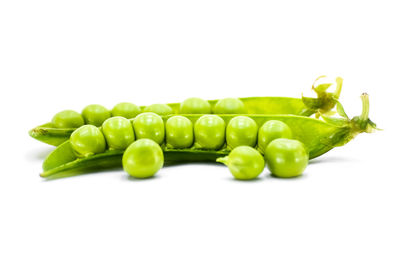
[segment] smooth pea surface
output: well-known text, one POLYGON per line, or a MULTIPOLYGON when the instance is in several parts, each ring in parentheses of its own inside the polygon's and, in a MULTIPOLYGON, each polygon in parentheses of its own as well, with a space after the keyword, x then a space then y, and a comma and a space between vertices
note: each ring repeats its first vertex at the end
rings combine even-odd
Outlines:
POLYGON ((251 147, 247 146, 238 146, 232 150, 228 156, 221 158, 217 159, 217 162, 221 162, 228 166, 229 170, 236 179, 243 180, 249 180, 257 178, 263 170, 265 166, 264 158, 257 150, 251 147))
POLYGON ((152 112, 162 116, 164 115, 168 115, 173 114, 173 111, 171 107, 165 104, 153 104, 144 108, 144 112, 152 112))
POLYGON ((164 123, 161 117, 155 113, 149 112, 145 112, 147 113, 142 113, 135 117, 133 121, 133 125, 137 140, 138 139, 147 138, 152 140, 159 144, 163 143, 165 135, 165 130, 164 123))
POLYGON ((210 149, 220 149, 225 142, 225 123, 223 119, 216 115, 203 115, 196 121, 194 127, 195 143, 195 147, 199 148, 210 149))
POLYGON ((246 113, 246 109, 244 104, 240 99, 234 98, 224 98, 226 99, 221 99, 217 102, 215 106, 214 105, 213 113, 218 114, 242 114, 246 113))
POLYGON ((281 121, 275 120, 271 120, 266 122, 259 128, 258 135, 258 140, 257 144, 259 149, 261 153, 264 153, 266 146, 273 140, 279 138, 284 138, 291 139, 292 137, 292 132, 289 126, 283 122, 281 121))
POLYGON ((95 154, 104 152, 106 148, 106 142, 102 132, 96 126, 90 125, 83 125, 72 133, 70 138, 70 142, 72 147, 79 157, 86 157, 95 154))
POLYGON ((78 128, 83 125, 85 123, 83 118, 81 114, 75 111, 71 110, 65 110, 55 114, 52 120, 54 127, 59 128, 78 128))
POLYGON ((141 112, 139 107, 136 105, 132 103, 124 102, 120 103, 119 103, 114 106, 111 112, 112 114, 112 116, 120 116, 128 119, 136 117, 140 112, 141 112))
POLYGON ((193 143, 194 136, 193 129, 193 124, 187 117, 179 116, 174 116, 170 118, 166 121, 166 139, 167 147, 172 148, 186 148, 190 147, 193 143))
POLYGON ((117 116, 118 117, 113 117, 108 119, 103 123, 102 128, 103 133, 107 142, 108 147, 112 150, 122 150, 127 148, 135 139, 134 130, 133 132, 133 127, 130 121, 126 118, 117 116))
POLYGON ((137 178, 146 178, 154 176, 161 168, 163 165, 164 158, 162 149, 157 143, 152 140, 148 139, 140 139, 131 144, 126 150, 123 155, 122 161, 124 170, 130 175, 137 178))
POLYGON ((211 107, 208 101, 196 97, 192 97, 185 100, 180 104, 180 109, 179 113, 184 114, 207 114, 211 113, 211 107))
POLYGON ((265 160, 268 167, 272 174, 278 177, 288 178, 297 176, 301 175, 307 166, 309 157, 307 152, 303 144, 296 140, 287 139, 283 138, 279 138, 274 140, 270 142, 265 151, 265 160))
POLYGON ((82 112, 82 115, 84 119, 86 124, 89 124, 100 127, 104 121, 110 117, 111 117, 111 115, 110 111, 103 106, 97 104, 93 104, 85 107, 82 112))
POLYGON ((226 130, 226 139, 229 150, 230 149, 240 146, 249 146, 254 147, 256 143, 257 139, 257 135, 258 127, 256 122, 252 119, 248 117, 244 116, 238 116, 231 119, 228 124, 226 130))

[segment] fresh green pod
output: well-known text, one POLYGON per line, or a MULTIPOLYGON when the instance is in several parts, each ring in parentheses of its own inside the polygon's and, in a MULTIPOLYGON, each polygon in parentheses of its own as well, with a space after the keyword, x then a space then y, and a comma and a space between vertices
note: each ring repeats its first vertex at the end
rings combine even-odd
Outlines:
POLYGON ((55 128, 77 128, 81 127, 85 123, 83 118, 81 114, 75 111, 71 110, 64 110, 60 112, 53 116, 52 120, 52 124, 53 124, 55 128))
POLYGON ((215 104, 215 105, 213 109, 213 113, 218 114, 246 114, 247 112, 245 105, 240 99, 236 98, 225 98, 220 100, 215 104))
POLYGON ((87 157, 96 154, 104 152, 106 148, 106 142, 103 134, 100 129, 95 126, 91 125, 84 125, 79 128, 75 130, 72 134, 70 139, 71 145, 73 149, 79 157, 87 157))
MULTIPOLYGON (((351 140, 360 133, 364 132, 369 133, 373 132, 376 126, 368 117, 369 106, 368 95, 362 94, 363 108, 362 115, 349 119, 347 115, 340 118, 334 118, 325 116, 321 116, 323 120, 319 119, 293 115, 249 115, 260 127, 267 121, 274 120, 278 120, 287 124, 292 130, 293 138, 303 143, 309 155, 309 159, 313 159, 322 155, 335 147, 342 146, 351 140)), ((70 141, 67 141, 48 155, 43 164, 43 171, 41 176, 48 178, 66 177, 96 170, 104 169, 121 166, 121 161, 124 150, 115 150, 93 155, 86 158, 78 158, 73 152, 70 141)), ((228 155, 230 151, 225 148, 217 150, 205 150, 194 147, 182 149, 173 149, 162 146, 165 162, 173 162, 214 161, 218 158, 228 155)), ((236 115, 220 115, 219 117, 227 123, 236 115)), ((194 123, 200 118, 200 115, 184 115, 194 123)), ((162 120, 167 121, 171 116, 164 116, 162 120)), ((345 115, 342 109, 340 114, 345 115)))
POLYGON ((128 119, 136 117, 137 115, 141 113, 140 107, 132 103, 127 102, 123 102, 115 105, 111 111, 112 116, 114 117, 116 116, 120 116, 128 119))
POLYGON ((151 112, 155 113, 159 115, 169 115, 174 113, 172 108, 166 104, 153 104, 148 106, 147 106, 142 110, 145 112, 151 112))
MULTIPOLYGON (((246 114, 252 115, 257 114, 271 115, 278 114, 286 115, 287 114, 303 116, 310 116, 314 114, 331 115, 331 110, 335 107, 341 91, 342 82, 342 78, 337 78, 336 90, 332 93, 326 91, 331 84, 323 86, 313 86, 312 88, 317 94, 317 98, 311 98, 305 97, 301 98, 279 97, 254 97, 238 98, 245 105, 246 114)), ((51 123, 45 123, 30 130, 29 132, 30 136, 41 142, 56 146, 68 140, 71 134, 76 128, 57 128, 51 123)), ((180 114, 181 103, 172 103, 168 105, 172 110, 174 114, 180 114)), ((208 102, 213 110, 218 100, 208 100, 208 102)), ((145 109, 147 107, 141 107, 141 109, 145 109)))
POLYGON ((191 147, 193 143, 194 137, 193 123, 187 118, 183 116, 178 115, 169 118, 165 123, 166 133, 166 144, 168 148, 186 148, 191 147))
POLYGON ((127 148, 135 139, 135 135, 133 130, 132 123, 127 118, 116 116, 118 117, 112 117, 106 120, 101 127, 109 149, 116 150, 122 150, 127 148))
POLYGON ((234 177, 239 180, 251 180, 257 178, 261 173, 264 170, 265 164, 263 156, 255 149, 249 146, 238 146, 231 151, 228 156, 222 157, 217 159, 216 161, 224 164, 227 166, 234 177))
POLYGON ((194 97, 192 97, 185 100, 180 104, 179 113, 182 114, 210 114, 211 112, 211 106, 209 102, 200 98, 194 97))
POLYGON ((104 121, 110 117, 111 117, 111 115, 110 111, 101 105, 96 104, 92 104, 85 107, 82 112, 82 115, 84 119, 86 124, 88 124, 93 125, 98 127, 101 126, 104 121))
POLYGON ((267 145, 273 140, 279 138, 288 138, 288 139, 292 138, 292 132, 289 126, 283 122, 281 121, 275 120, 271 120, 266 122, 259 128, 257 146, 259 151, 264 154, 264 151, 267 145))
POLYGON ((195 122, 194 127, 195 144, 195 148, 204 149, 210 149, 217 150, 221 148, 225 142, 225 130, 226 124, 224 120, 220 117, 216 115, 203 115, 195 122))
POLYGON ((236 116, 230 120, 227 126, 226 131, 226 140, 228 148, 232 149, 239 146, 248 146, 255 147, 257 139, 258 125, 254 120, 249 117, 245 116, 236 116))
POLYGON ((164 141, 165 133, 165 129, 163 119, 158 115, 152 112, 146 112, 140 114, 133 119, 133 126, 137 139, 147 138, 152 140, 161 145, 164 141))

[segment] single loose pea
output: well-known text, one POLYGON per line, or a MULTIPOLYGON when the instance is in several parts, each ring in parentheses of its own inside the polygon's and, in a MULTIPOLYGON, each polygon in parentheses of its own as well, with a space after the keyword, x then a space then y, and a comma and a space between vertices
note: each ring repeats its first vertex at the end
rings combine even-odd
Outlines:
POLYGON ((210 149, 218 149, 222 147, 225 142, 225 124, 224 120, 220 117, 216 115, 202 115, 196 122, 194 126, 195 143, 195 147, 199 148, 210 149))
POLYGON ((270 142, 266 148, 264 157, 267 165, 272 174, 278 177, 288 178, 298 176, 302 174, 306 167, 308 163, 309 156, 304 146, 300 141, 283 138, 279 138, 270 142))
POLYGON ((193 125, 191 121, 187 118, 183 116, 174 116, 169 118, 166 122, 166 139, 167 147, 172 148, 186 148, 190 147, 193 143, 193 125))
POLYGON ((95 154, 104 152, 106 148, 106 142, 103 134, 100 129, 95 126, 91 125, 83 125, 72 133, 70 138, 70 142, 73 149, 79 157, 86 157, 95 154))
POLYGON ((119 116, 124 117, 128 119, 136 117, 140 112, 141 112, 139 107, 136 105, 135 104, 126 102, 121 102, 123 103, 119 103, 114 106, 111 112, 112 114, 112 116, 119 116))
POLYGON ((131 123, 127 118, 116 116, 118 117, 112 117, 108 119, 103 123, 102 128, 103 133, 107 142, 108 146, 111 150, 122 150, 127 148, 135 139, 133 128, 131 123))
POLYGON ((171 107, 165 104, 153 104, 144 108, 143 112, 152 112, 162 116, 164 115, 168 115, 173 114, 173 111, 171 107))
POLYGON ((228 166, 229 170, 236 179, 243 180, 247 180, 256 179, 263 170, 265 166, 264 158, 262 156, 257 150, 249 146, 238 146, 232 150, 228 156, 217 159, 217 162, 221 162, 228 166))
POLYGON ((137 178, 146 178, 154 176, 161 168, 163 165, 164 158, 162 150, 158 144, 152 140, 148 139, 140 139, 131 144, 126 150, 123 155, 122 161, 124 170, 130 175, 137 178))
POLYGON ((213 109, 213 113, 218 114, 242 114, 246 113, 246 109, 244 104, 240 99, 234 98, 227 98, 223 99, 220 99, 215 105, 213 109))
POLYGON ((179 113, 184 114, 207 114, 211 113, 211 107, 208 101, 196 97, 192 97, 185 100, 181 103, 179 113))
POLYGON ((227 126, 226 133, 226 139, 229 150, 238 146, 249 146, 254 147, 256 143, 257 139, 257 135, 258 127, 256 122, 252 118, 245 116, 239 116, 232 118, 229 122, 227 126))
POLYGON ((258 135, 258 148, 262 154, 263 153, 264 153, 266 146, 273 140, 279 138, 284 138, 291 139, 292 137, 292 132, 288 125, 281 121, 275 120, 271 120, 266 122, 259 128, 258 135))
POLYGON ((78 128, 83 125, 84 125, 84 120, 81 114, 75 111, 71 110, 64 110, 60 112, 56 113, 52 119, 52 122, 55 128, 78 128))
POLYGON ((137 139, 147 138, 152 140, 159 144, 163 143, 165 135, 165 129, 163 120, 160 116, 152 112, 145 112, 147 113, 142 113, 135 117, 133 121, 133 126, 137 139))
POLYGON ((111 117, 111 115, 110 111, 103 106, 101 105, 96 104, 92 104, 85 107, 82 112, 82 115, 84 119, 86 124, 89 124, 100 127, 104 121, 110 117, 111 117))

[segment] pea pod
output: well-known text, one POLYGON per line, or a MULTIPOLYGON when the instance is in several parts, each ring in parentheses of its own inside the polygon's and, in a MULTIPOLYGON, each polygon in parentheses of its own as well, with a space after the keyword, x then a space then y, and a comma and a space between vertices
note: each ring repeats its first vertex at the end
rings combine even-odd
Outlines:
MULTIPOLYGON (((317 98, 312 98, 304 97, 300 98, 280 97, 253 97, 239 98, 243 103, 247 114, 289 114, 303 116, 310 116, 314 114, 330 114, 331 111, 335 106, 340 94, 342 86, 342 79, 337 77, 336 84, 336 88, 334 92, 327 92, 327 89, 333 84, 321 84, 317 86, 313 85, 312 88, 317 94, 317 98)), ((52 122, 35 127, 29 131, 29 135, 39 141, 52 145, 57 146, 68 140, 75 128, 56 128, 52 122)), ((172 110, 172 114, 179 114, 180 107, 181 103, 172 103, 167 104, 172 110)), ((214 110, 214 108, 219 99, 208 101, 212 110, 214 110)), ((139 107, 142 113, 149 107, 143 106, 139 107)), ((317 80, 321 78, 320 76, 317 80)))
MULTIPOLYGON (((352 119, 348 119, 340 103, 338 107, 343 118, 334 118, 323 115, 321 119, 312 118, 295 115, 247 115, 257 123, 259 127, 269 120, 278 120, 287 124, 292 130, 293 138, 302 142, 305 146, 309 154, 309 158, 312 159, 322 155, 335 147, 344 145, 355 137, 357 134, 365 132, 369 133, 376 129, 375 124, 368 118, 369 106, 368 95, 364 94, 361 96, 363 103, 363 110, 361 116, 357 116, 352 119)), ((78 158, 75 154, 68 140, 51 152, 44 162, 43 167, 42 177, 51 178, 64 177, 111 167, 121 167, 122 150, 111 150, 83 158, 78 158)), ((217 158, 228 155, 230 151, 225 147, 219 150, 209 150, 199 149, 194 146, 190 148, 178 149, 171 149, 163 145, 164 158, 166 162, 201 161, 215 161, 217 158)), ((196 115, 183 115, 194 123, 202 115, 196 115)), ((218 115, 227 123, 237 115, 218 115)), ((171 115, 162 117, 165 122, 171 115)))

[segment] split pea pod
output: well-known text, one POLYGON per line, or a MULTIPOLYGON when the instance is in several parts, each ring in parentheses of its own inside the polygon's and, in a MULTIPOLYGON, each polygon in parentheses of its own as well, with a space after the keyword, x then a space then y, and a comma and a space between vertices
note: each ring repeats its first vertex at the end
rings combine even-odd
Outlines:
MULTIPOLYGON (((344 145, 360 133, 366 132, 369 133, 376 129, 375 124, 368 118, 369 106, 368 95, 364 94, 361 96, 363 103, 363 109, 362 114, 351 119, 345 113, 342 106, 338 103, 337 109, 342 118, 334 118, 323 115, 321 119, 312 118, 295 115, 247 115, 254 120, 260 128, 265 122, 273 120, 280 121, 288 125, 292 132, 292 138, 302 142, 307 150, 310 160, 322 155, 335 147, 344 145)), ((121 161, 124 150, 111 150, 81 158, 77 156, 71 145, 70 141, 66 141, 52 152, 46 159, 43 164, 43 168, 42 177, 50 178, 65 177, 112 167, 121 167, 121 161)), ((169 148, 164 142, 161 146, 164 153, 165 162, 210 161, 214 162, 217 158, 228 155, 230 150, 226 144, 217 150, 199 148, 194 145, 188 148, 169 148)), ((218 115, 226 124, 238 115, 225 114, 227 115, 218 115)), ((194 124, 202 115, 181 115, 188 119, 194 124)), ((164 123, 174 115, 163 116, 164 123)))

